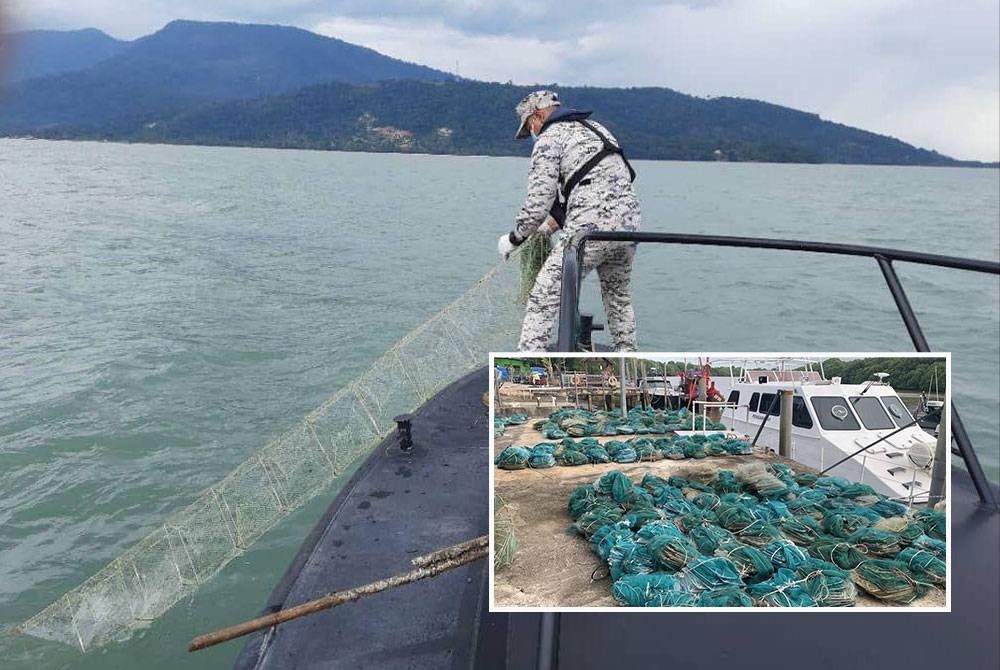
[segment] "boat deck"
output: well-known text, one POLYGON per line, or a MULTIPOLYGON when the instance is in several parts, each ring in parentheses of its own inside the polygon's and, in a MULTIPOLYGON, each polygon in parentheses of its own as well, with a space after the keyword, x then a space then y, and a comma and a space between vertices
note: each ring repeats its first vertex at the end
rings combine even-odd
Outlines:
MULTIPOLYGON (((410 560, 416 556, 485 534, 488 530, 487 475, 490 423, 483 395, 488 390, 488 377, 484 369, 453 383, 416 412, 412 425, 414 449, 406 455, 389 436, 341 491, 272 594, 265 613, 295 605, 328 593, 374 581, 413 569, 410 560)), ((335 668, 465 668, 473 666, 481 603, 486 595, 485 559, 429 579, 397 588, 300 619, 254 635, 247 642, 235 666, 242 669, 335 668)))

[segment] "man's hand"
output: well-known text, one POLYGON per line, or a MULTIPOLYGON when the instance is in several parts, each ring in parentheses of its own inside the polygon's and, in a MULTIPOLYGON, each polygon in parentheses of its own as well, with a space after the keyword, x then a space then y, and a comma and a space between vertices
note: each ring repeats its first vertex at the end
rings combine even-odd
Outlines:
POLYGON ((498 251, 502 260, 508 260, 511 254, 517 247, 520 242, 516 243, 511 239, 515 236, 511 233, 509 234, 505 234, 500 237, 498 241, 498 251))

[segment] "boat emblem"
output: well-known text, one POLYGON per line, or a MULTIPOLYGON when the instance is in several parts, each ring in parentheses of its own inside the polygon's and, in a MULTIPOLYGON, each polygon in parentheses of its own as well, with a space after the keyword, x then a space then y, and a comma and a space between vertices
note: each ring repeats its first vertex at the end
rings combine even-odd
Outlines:
POLYGON ((849 415, 848 409, 843 405, 833 405, 830 410, 831 414, 837 419, 842 421, 846 419, 849 415))

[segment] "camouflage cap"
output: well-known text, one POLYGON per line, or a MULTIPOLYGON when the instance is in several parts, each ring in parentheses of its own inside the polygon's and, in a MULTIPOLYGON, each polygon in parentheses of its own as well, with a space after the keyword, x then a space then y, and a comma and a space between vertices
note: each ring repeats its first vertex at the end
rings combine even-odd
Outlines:
POLYGON ((519 118, 520 123, 514 139, 522 139, 528 137, 529 132, 526 126, 527 118, 536 111, 561 104, 557 93, 549 90, 538 90, 529 94, 516 105, 515 112, 519 118))

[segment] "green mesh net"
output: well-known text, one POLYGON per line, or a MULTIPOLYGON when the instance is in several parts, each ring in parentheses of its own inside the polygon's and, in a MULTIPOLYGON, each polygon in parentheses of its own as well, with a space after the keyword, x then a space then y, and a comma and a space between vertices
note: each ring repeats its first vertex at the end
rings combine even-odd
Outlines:
POLYGON ((915 578, 904 563, 896 560, 888 559, 871 559, 861 563, 852 571, 853 579, 857 586, 878 599, 893 603, 908 604, 926 593, 928 586, 915 578))
POLYGON ((843 569, 852 570, 868 559, 867 555, 851 544, 838 538, 822 537, 808 547, 809 553, 815 557, 835 564, 843 569))
POLYGON ((935 585, 945 585, 947 573, 946 563, 930 551, 912 547, 903 550, 896 556, 897 560, 906 566, 910 573, 919 581, 935 585))
POLYGON ((514 530, 514 515, 501 497, 497 496, 494 500, 494 566, 496 570, 501 570, 512 564, 517 550, 517 540, 514 530))
POLYGON ((138 629, 147 627, 181 599, 188 597, 281 520, 333 484, 345 481, 357 466, 395 427, 392 417, 413 411, 458 377, 484 365, 486 352, 507 350, 516 337, 524 313, 517 301, 518 283, 516 268, 502 263, 477 282, 475 286, 396 343, 365 371, 244 461, 234 471, 192 499, 188 506, 171 514, 163 524, 81 584, 20 625, 23 633, 88 649, 112 641, 125 641, 138 629))
POLYGON ((857 593, 857 588, 853 581, 849 572, 829 562, 813 558, 808 558, 795 568, 796 575, 803 580, 803 588, 819 607, 850 607, 855 605, 857 593))
MULTIPOLYGON (((936 526, 938 517, 921 511, 901 516, 881 517, 874 508, 894 516, 900 511, 892 505, 860 507, 857 502, 873 495, 878 503, 888 500, 842 478, 801 478, 789 468, 757 465, 739 472, 723 471, 663 477, 647 472, 637 485, 626 473, 615 470, 605 473, 593 484, 574 488, 566 508, 575 521, 573 530, 589 539, 592 550, 608 565, 614 600, 624 606, 731 607, 847 607, 856 605, 859 590, 888 603, 908 603, 946 582, 946 542, 923 534, 911 537, 917 530, 936 526), (807 500, 809 505, 795 505, 796 500, 807 500)), ((620 452, 625 442, 611 448, 620 452)))
POLYGON ((518 253, 521 273, 520 280, 519 300, 522 304, 526 304, 530 293, 535 283, 538 274, 552 249, 549 236, 541 233, 537 233, 532 235, 521 244, 518 253))
POLYGON ((507 470, 516 470, 526 468, 531 454, 529 450, 523 447, 507 447, 500 454, 499 453, 493 463, 498 467, 507 470))
POLYGON ((869 527, 865 527, 857 530, 847 538, 847 542, 860 550, 866 552, 869 556, 888 557, 896 556, 902 549, 902 538, 896 533, 869 527))
POLYGON ((564 466, 575 466, 584 465, 590 462, 587 455, 579 451, 571 449, 564 449, 555 457, 557 464, 564 466))

